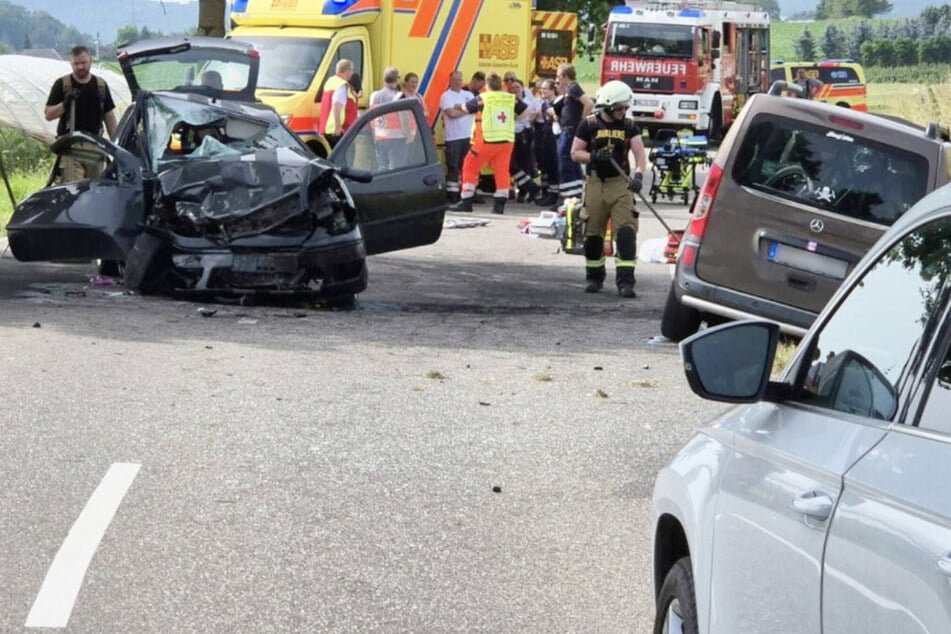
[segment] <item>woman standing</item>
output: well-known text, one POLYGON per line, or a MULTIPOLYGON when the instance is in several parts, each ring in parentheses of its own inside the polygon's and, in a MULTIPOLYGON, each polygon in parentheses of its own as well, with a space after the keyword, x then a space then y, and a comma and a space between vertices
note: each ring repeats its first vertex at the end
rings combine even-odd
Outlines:
POLYGON ((419 78, 416 73, 410 72, 405 75, 403 79, 401 98, 414 98, 418 100, 422 106, 424 115, 428 122, 428 114, 424 100, 418 91, 419 82, 419 78))

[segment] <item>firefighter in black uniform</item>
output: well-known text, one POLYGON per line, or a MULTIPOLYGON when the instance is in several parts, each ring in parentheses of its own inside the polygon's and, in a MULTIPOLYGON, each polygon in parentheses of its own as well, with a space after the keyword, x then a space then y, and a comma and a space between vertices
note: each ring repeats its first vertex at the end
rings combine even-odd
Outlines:
POLYGON ((601 290, 606 276, 604 248, 604 240, 608 219, 612 222, 616 247, 615 263, 617 288, 620 295, 627 298, 635 298, 636 233, 639 225, 632 194, 640 192, 647 158, 639 127, 632 119, 626 116, 633 95, 631 89, 623 82, 615 80, 608 82, 597 91, 594 112, 583 119, 576 130, 571 149, 571 160, 581 164, 587 164, 582 218, 585 222, 584 243, 586 274, 585 292, 594 293, 601 290), (635 164, 633 173, 628 177, 630 151, 634 154, 635 164))

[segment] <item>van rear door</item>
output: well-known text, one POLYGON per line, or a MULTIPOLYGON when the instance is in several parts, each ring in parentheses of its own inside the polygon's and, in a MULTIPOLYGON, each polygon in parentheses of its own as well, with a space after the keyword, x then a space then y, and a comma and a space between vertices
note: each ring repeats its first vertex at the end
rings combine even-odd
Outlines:
POLYGON ((849 116, 849 110, 783 99, 784 108, 752 113, 730 147, 720 149, 728 155, 722 164, 724 173, 698 253, 696 271, 703 281, 818 313, 859 259, 891 223, 934 187, 939 144, 889 121, 873 122, 849 116))

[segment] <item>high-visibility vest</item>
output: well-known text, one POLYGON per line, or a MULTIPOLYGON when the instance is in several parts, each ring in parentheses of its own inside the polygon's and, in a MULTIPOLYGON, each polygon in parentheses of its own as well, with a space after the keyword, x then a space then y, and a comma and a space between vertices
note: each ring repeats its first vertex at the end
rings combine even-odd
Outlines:
POLYGON ((482 111, 476 115, 475 126, 481 125, 484 142, 489 143, 498 143, 515 142, 515 96, 507 91, 489 91, 481 95, 483 106, 482 111))
POLYGON ((319 131, 325 135, 332 135, 336 133, 336 123, 332 115, 333 107, 333 96, 337 89, 348 82, 338 75, 334 75, 325 82, 321 98, 321 108, 319 124, 319 131))

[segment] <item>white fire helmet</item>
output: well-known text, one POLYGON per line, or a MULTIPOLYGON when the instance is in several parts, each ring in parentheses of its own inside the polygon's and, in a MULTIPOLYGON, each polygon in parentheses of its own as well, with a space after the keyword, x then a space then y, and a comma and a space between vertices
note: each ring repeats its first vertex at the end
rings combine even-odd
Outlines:
POLYGON ((633 97, 633 93, 630 87, 622 81, 618 80, 612 80, 607 82, 597 90, 595 97, 595 104, 600 107, 605 108, 611 108, 618 104, 629 104, 633 97))

